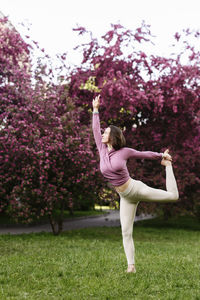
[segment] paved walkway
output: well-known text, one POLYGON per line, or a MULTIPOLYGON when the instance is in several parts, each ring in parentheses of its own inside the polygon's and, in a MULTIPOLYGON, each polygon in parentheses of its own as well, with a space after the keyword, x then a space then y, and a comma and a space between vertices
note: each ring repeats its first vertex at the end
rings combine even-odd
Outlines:
MULTIPOLYGON (((119 210, 109 210, 104 214, 100 216, 94 216, 71 219, 64 221, 63 226, 63 231, 85 228, 94 227, 116 227, 120 226, 119 214, 119 210)), ((51 228, 50 224, 42 224, 42 225, 14 227, 0 228, 0 234, 16 234, 31 233, 48 232, 52 232, 52 228, 51 228)), ((141 220, 153 218, 152 217, 151 215, 139 215, 141 216, 136 216, 135 221, 135 222, 141 220)))

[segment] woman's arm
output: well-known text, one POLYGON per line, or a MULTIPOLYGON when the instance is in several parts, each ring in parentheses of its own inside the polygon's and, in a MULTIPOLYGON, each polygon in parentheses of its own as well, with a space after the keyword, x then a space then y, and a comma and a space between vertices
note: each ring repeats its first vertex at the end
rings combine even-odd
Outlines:
POLYGON ((138 151, 134 149, 130 148, 124 148, 124 157, 126 160, 130 158, 143 159, 156 159, 154 160, 158 159, 162 159, 163 157, 163 153, 154 152, 148 151, 138 151))
POLYGON ((164 153, 153 152, 149 151, 138 151, 134 149, 130 148, 124 148, 124 153, 126 161, 129 158, 133 157, 137 159, 150 159, 154 160, 159 159, 165 158, 164 159, 172 161, 172 158, 170 154, 167 152, 169 152, 168 148, 164 153))
POLYGON ((100 152, 101 149, 103 144, 102 143, 102 139, 100 125, 99 114, 98 110, 100 105, 100 95, 96 97, 93 100, 93 114, 92 125, 93 133, 97 147, 100 152))

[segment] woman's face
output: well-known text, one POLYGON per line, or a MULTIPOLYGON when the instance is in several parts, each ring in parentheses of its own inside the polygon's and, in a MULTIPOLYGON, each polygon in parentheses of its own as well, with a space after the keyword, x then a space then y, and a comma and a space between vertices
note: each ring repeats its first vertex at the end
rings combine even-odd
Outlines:
POLYGON ((106 143, 105 144, 109 143, 110 133, 111 130, 109 126, 108 129, 107 127, 102 135, 102 143, 106 143))

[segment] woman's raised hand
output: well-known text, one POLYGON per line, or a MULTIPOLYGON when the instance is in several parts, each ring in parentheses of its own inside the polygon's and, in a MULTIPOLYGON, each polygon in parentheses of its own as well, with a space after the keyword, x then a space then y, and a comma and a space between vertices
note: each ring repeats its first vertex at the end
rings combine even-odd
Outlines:
POLYGON ((92 103, 93 105, 93 109, 97 109, 97 111, 100 105, 100 95, 99 95, 95 97, 95 100, 94 98, 92 103))

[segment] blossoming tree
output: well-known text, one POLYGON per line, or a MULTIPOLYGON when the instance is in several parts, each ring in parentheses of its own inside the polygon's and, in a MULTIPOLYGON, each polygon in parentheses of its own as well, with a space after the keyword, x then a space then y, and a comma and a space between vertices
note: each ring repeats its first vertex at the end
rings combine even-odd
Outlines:
MULTIPOLYGON (((124 28, 120 24, 112 26, 111 30, 102 37, 103 41, 100 45, 98 40, 91 35, 90 43, 83 45, 83 57, 82 66, 73 71, 70 86, 70 96, 76 100, 76 105, 82 107, 81 121, 88 124, 91 101, 95 94, 100 93, 102 98, 101 113, 102 127, 112 123, 124 129, 128 146, 141 150, 149 150, 161 152, 169 148, 173 158, 174 167, 180 192, 180 201, 175 205, 162 205, 165 216, 175 213, 188 211, 198 214, 200 206, 199 188, 200 140, 200 89, 199 85, 200 79, 200 53, 191 43, 190 38, 199 39, 199 33, 186 30, 181 34, 175 33, 175 49, 182 49, 179 53, 168 58, 147 54, 143 49, 147 43, 151 42, 152 38, 149 26, 144 24, 133 32, 124 28)), ((164 188, 164 176, 160 176, 161 166, 151 161, 129 161, 129 168, 131 174, 153 186, 164 188)), ((81 34, 89 34, 83 27, 75 29, 81 34)), ((142 209, 149 207, 143 203, 142 209)), ((155 210, 155 205, 151 206, 155 210)))
MULTIPOLYGON (((90 128, 81 125, 79 118, 80 110, 75 107, 68 94, 68 87, 60 83, 56 84, 49 80, 45 80, 50 73, 47 66, 41 60, 35 71, 35 78, 31 72, 30 46, 24 42, 18 33, 12 28, 0 26, 1 41, 0 66, 1 73, 0 96, 1 127, 0 134, 0 160, 1 164, 0 183, 0 212, 5 211, 17 220, 28 223, 37 218, 48 215, 54 234, 59 234, 62 230, 64 210, 76 208, 82 209, 93 207, 95 199, 94 186, 94 176, 96 169, 93 153, 90 148, 90 128)), ((5 19, 0 21, 5 25, 5 19)))

